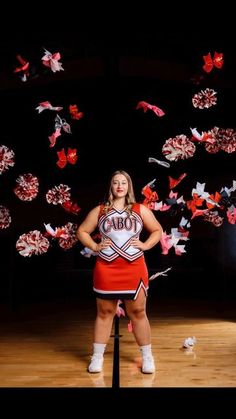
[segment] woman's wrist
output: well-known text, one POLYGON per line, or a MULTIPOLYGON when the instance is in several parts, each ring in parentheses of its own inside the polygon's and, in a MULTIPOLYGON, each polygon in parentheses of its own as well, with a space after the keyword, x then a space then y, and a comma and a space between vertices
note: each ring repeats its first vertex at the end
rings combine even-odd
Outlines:
POLYGON ((96 242, 95 241, 91 248, 93 252, 97 252, 98 250, 98 246, 96 242))

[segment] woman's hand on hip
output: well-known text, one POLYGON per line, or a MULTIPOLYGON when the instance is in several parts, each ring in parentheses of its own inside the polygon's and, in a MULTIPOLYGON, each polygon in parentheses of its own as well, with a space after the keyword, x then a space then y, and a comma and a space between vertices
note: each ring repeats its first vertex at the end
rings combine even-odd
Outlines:
POLYGON ((133 247, 138 249, 142 251, 143 251, 147 250, 147 248, 145 244, 146 243, 144 243, 137 238, 133 238, 130 243, 133 247))
POLYGON ((108 247, 112 244, 112 241, 109 239, 105 239, 103 240, 99 243, 96 244, 96 249, 93 250, 96 252, 98 252, 102 250, 107 248, 108 247))

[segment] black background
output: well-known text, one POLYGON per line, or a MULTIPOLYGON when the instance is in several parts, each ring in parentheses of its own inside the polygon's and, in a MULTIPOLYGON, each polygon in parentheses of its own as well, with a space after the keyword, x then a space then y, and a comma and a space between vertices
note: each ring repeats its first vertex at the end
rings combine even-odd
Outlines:
MULTIPOLYGON (((185 171, 189 175, 177 186, 176 191, 186 199, 191 199, 191 192, 197 182, 206 183, 206 189, 210 194, 224 186, 231 187, 235 174, 236 153, 228 154, 222 151, 215 155, 208 154, 199 144, 193 158, 171 163, 170 170, 147 162, 150 156, 165 160, 161 152, 164 142, 170 137, 181 134, 190 135, 190 127, 197 127, 200 132, 216 126, 235 129, 235 93, 236 89, 234 36, 231 30, 220 32, 216 28, 207 33, 203 31, 168 30, 154 30, 133 32, 122 30, 118 33, 105 33, 89 30, 51 31, 11 32, 1 43, 0 87, 1 143, 14 150, 16 165, 1 176, 0 203, 7 206, 11 212, 12 222, 9 228, 0 232, 2 263, 1 296, 4 301, 12 300, 16 301, 68 297, 91 292, 91 271, 95 258, 87 259, 80 255, 80 244, 65 252, 54 241, 47 254, 25 258, 19 255, 14 246, 20 234, 36 229, 44 231, 43 223, 51 223, 52 227, 60 226, 69 221, 80 223, 89 210, 104 199, 112 172, 118 169, 125 169, 132 177, 138 202, 142 200, 141 188, 156 177, 156 188, 161 200, 168 196, 168 176, 177 177, 185 171), (68 214, 61 207, 50 205, 46 202, 45 195, 48 189, 60 183, 68 184, 71 188, 72 197, 82 209, 78 216, 68 214), (64 109, 58 114, 71 123, 72 135, 62 133, 54 148, 49 148, 48 136, 54 131, 54 112, 45 111, 40 114, 35 110, 39 103, 46 100, 64 109), (16 178, 21 174, 29 172, 38 177, 40 182, 39 195, 31 202, 20 201, 13 192, 16 178), (206 86, 217 90, 218 104, 207 110, 194 109, 191 100, 193 95, 206 86), (52 52, 60 51, 64 72, 53 73, 42 66, 40 60, 43 54, 43 47, 52 52), (207 75, 202 69, 202 56, 214 51, 223 52, 225 62, 222 70, 215 69, 207 75), (22 82, 13 71, 17 63, 15 54, 20 54, 32 63, 35 75, 26 82, 22 82), (77 147, 79 158, 75 166, 68 165, 62 170, 58 168, 56 151, 69 147, 77 147), (146 113, 135 109, 139 100, 155 104, 167 112, 163 118, 158 118, 150 110, 146 113), (69 104, 77 104, 85 117, 79 121, 71 121, 68 110, 69 104)), ((158 279, 150 285, 161 296, 234 298, 236 294, 235 277, 235 226, 228 223, 226 217, 223 226, 217 228, 198 217, 191 221, 190 238, 186 245, 187 254, 176 256, 172 248, 167 256, 161 254, 160 245, 145 254, 150 273, 173 267, 168 277, 158 279)), ((177 227, 182 215, 154 212, 168 234, 171 227, 177 227)))

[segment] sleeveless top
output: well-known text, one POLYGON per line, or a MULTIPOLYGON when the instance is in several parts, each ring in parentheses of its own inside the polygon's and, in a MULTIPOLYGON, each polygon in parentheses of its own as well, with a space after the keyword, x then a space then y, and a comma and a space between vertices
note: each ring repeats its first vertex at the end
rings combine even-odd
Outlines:
POLYGON ((119 210, 114 207, 109 210, 106 214, 103 211, 104 206, 100 206, 100 214, 98 224, 98 228, 101 235, 102 239, 110 239, 113 244, 97 253, 99 257, 109 262, 114 260, 120 256, 129 261, 133 261, 143 255, 143 251, 133 247, 130 243, 132 238, 138 238, 143 228, 143 224, 140 212, 140 204, 135 203, 132 206, 131 214, 128 214, 125 209, 119 210))

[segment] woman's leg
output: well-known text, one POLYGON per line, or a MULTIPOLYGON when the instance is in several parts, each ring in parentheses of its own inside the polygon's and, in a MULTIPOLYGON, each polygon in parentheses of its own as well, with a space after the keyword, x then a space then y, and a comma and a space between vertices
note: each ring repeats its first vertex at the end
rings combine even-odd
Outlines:
POLYGON ((94 327, 94 342, 106 344, 108 342, 110 335, 113 322, 113 319, 116 312, 117 304, 117 300, 105 300, 97 298, 97 314, 94 327))
POLYGON ((103 363, 103 355, 108 341, 110 336, 114 315, 115 315, 117 306, 117 300, 104 300, 97 298, 97 314, 94 327, 94 333, 93 354, 90 363, 88 367, 88 371, 92 373, 97 373, 102 371, 103 363))
POLYGON ((146 314, 146 296, 143 289, 141 289, 136 299, 137 300, 125 300, 125 305, 127 314, 129 317, 132 323, 133 332, 136 340, 139 346, 148 345, 151 343, 151 334, 149 321, 146 314))
POLYGON ((142 373, 155 373, 155 366, 151 348, 151 333, 149 321, 146 314, 146 296, 143 289, 141 289, 137 298, 133 301, 127 300, 125 301, 126 311, 131 321, 134 335, 137 342, 140 348, 142 355, 142 373))

